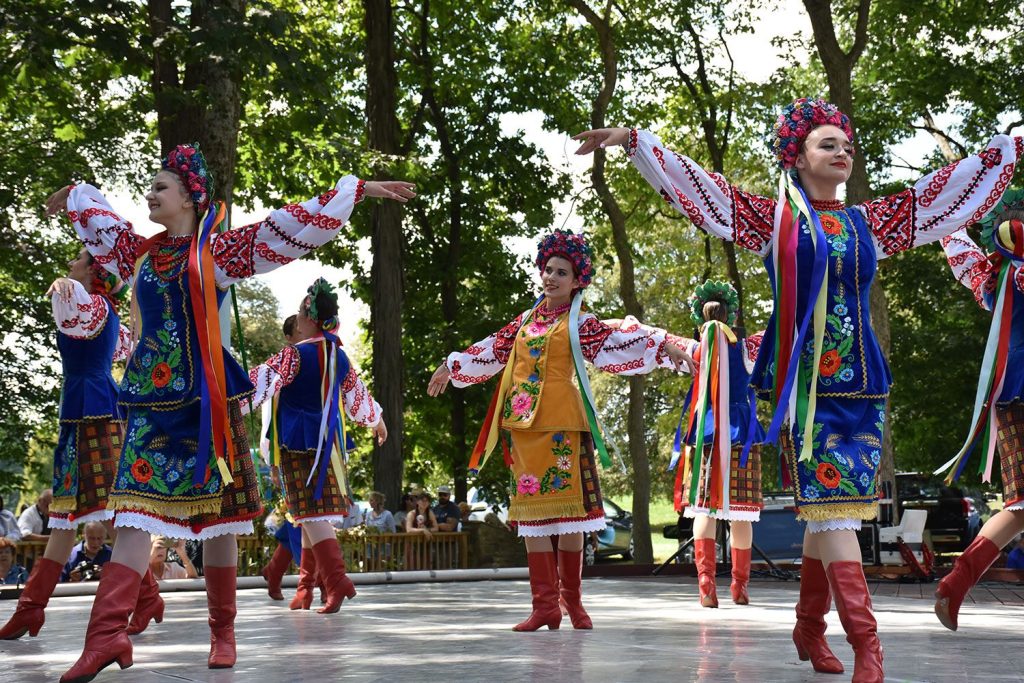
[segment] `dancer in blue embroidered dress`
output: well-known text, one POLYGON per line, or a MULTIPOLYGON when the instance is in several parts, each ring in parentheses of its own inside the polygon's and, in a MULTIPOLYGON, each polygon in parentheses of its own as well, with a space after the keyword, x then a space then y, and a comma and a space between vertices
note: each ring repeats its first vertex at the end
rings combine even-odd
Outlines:
POLYGON ((78 526, 94 521, 102 522, 111 536, 113 512, 107 509, 107 497, 115 476, 124 427, 117 405, 117 386, 111 374, 111 362, 126 359, 130 348, 130 333, 120 323, 116 305, 118 297, 125 293, 123 281, 100 266, 83 248, 69 264, 68 276, 55 280, 48 291, 57 328, 57 347, 61 357, 63 378, 59 418, 60 432, 54 458, 52 491, 53 497, 49 512, 50 535, 42 558, 37 559, 14 614, 0 632, 0 639, 16 639, 27 633, 35 637, 44 623, 44 610, 74 545, 78 526))
POLYGON ((609 145, 624 145, 631 161, 662 197, 700 229, 744 247, 764 258, 776 302, 752 378, 753 385, 775 405, 775 415, 767 434, 770 442, 790 429, 795 451, 788 464, 794 483, 799 517, 808 521, 794 641, 801 659, 811 658, 817 671, 842 672, 842 665, 829 650, 823 636, 830 589, 856 656, 854 680, 882 681, 882 656, 856 536, 862 520, 875 517, 877 507, 875 481, 891 376, 869 322, 869 289, 879 259, 938 240, 990 212, 1007 186, 1024 145, 1021 138, 997 135, 983 152, 932 173, 902 192, 846 208, 836 194, 852 173, 853 132, 848 118, 829 103, 804 98, 786 107, 776 122, 773 149, 781 168, 779 200, 753 195, 729 184, 721 175, 707 173, 691 159, 670 151, 652 133, 620 127, 588 131, 574 137, 584 141, 577 153, 584 154, 609 145))
POLYGON ((697 568, 700 602, 703 607, 718 608, 715 582, 717 519, 729 522, 732 577, 730 591, 734 604, 749 605, 748 587, 753 535, 752 523, 759 521, 762 507, 760 446, 766 435, 757 419, 755 399, 749 385, 750 373, 761 343, 762 333, 747 337, 732 337, 739 301, 736 291, 730 283, 707 281, 696 289, 690 298, 691 318, 701 329, 701 343, 693 358, 701 370, 687 393, 670 468, 677 467, 674 498, 677 511, 693 519, 694 559, 697 568), (715 406, 727 402, 728 407, 725 426, 729 431, 728 443, 719 443, 715 438, 720 420, 715 406), (702 415, 705 426, 698 453, 698 435, 702 415), (717 389, 702 384, 717 375, 717 389), (685 462, 680 463, 682 441, 686 444, 685 462), (744 457, 746 443, 752 444, 744 457), (723 356, 720 344, 727 347, 723 356))
POLYGON ((250 379, 256 387, 252 408, 271 400, 271 467, 280 468, 290 517, 303 529, 299 584, 291 609, 309 609, 317 575, 323 582, 327 600, 320 613, 337 612, 344 598, 354 598, 355 588, 348 576, 332 524, 343 522, 349 511, 346 504, 348 486, 344 456, 350 446, 341 447, 349 435, 345 434, 342 408, 353 423, 372 428, 378 444, 383 444, 388 435, 380 406, 372 397, 350 363, 335 332, 338 325, 337 295, 327 281, 320 277, 310 288, 299 309, 295 324, 297 334, 303 341, 286 347, 250 372, 250 379))
POLYGON ((234 631, 237 548, 235 533, 252 533, 252 521, 261 511, 257 481, 238 402, 254 390, 246 375, 221 344, 217 304, 227 287, 240 279, 267 272, 304 255, 333 238, 364 195, 404 200, 415 196, 409 182, 366 182, 348 175, 324 195, 273 211, 264 221, 238 229, 215 232, 224 212, 211 206, 213 184, 202 154, 195 146, 180 145, 168 153, 146 196, 150 220, 167 228, 156 236, 143 240, 94 187, 85 183, 58 191, 47 200, 50 215, 64 210, 95 260, 134 286, 133 311, 138 340, 121 384, 120 399, 128 425, 110 503, 119 530, 112 561, 105 566, 92 611, 83 654, 61 681, 86 681, 115 661, 123 668, 132 665, 132 647, 125 630, 148 562, 151 532, 174 538, 204 540, 204 567, 211 627, 210 668, 228 668, 235 663, 234 631))
MULTIPOLYGON (((992 311, 994 317, 991 337, 1000 340, 982 362, 983 371, 989 371, 990 393, 980 395, 985 410, 994 412, 986 416, 977 411, 976 426, 989 425, 988 439, 995 441, 985 447, 984 480, 989 481, 997 444, 1003 488, 1003 509, 986 521, 976 538, 956 561, 953 570, 942 579, 936 591, 935 611, 941 623, 951 630, 957 630, 959 609, 965 597, 1010 542, 1024 529, 1024 190, 1007 190, 1001 203, 982 224, 981 238, 990 255, 977 246, 964 228, 943 239, 942 244, 956 279, 969 288, 982 308, 992 311)), ((970 451, 966 450, 963 458, 952 461, 951 479, 959 474, 970 451)), ((974 433, 968 443, 975 442, 982 434, 974 433)))

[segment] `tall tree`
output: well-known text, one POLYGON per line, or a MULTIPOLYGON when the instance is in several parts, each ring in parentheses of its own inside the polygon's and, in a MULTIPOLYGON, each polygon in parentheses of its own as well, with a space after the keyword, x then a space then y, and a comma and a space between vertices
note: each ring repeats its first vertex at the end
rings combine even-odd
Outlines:
MULTIPOLYGON (((402 213, 399 203, 377 203, 372 210, 371 320, 370 329, 373 340, 373 377, 376 396, 389 422, 389 439, 382 445, 375 445, 373 455, 374 487, 390 500, 398 500, 401 492, 403 471, 404 387, 402 348, 402 304, 404 299, 402 213)), ((366 112, 369 148, 381 155, 374 167, 374 177, 378 179, 394 179, 394 160, 401 156, 401 131, 397 115, 399 95, 395 64, 395 30, 392 6, 388 0, 363 0, 365 41, 366 89, 366 112)))

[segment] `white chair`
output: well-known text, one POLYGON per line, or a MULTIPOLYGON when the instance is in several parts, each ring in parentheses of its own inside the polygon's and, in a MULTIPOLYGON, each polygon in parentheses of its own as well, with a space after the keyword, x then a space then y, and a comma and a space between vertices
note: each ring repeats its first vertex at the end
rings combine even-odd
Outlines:
POLYGON ((878 532, 881 551, 880 558, 883 564, 904 564, 903 559, 898 550, 898 541, 902 540, 911 550, 919 561, 923 561, 923 536, 928 514, 926 510, 906 510, 903 514, 900 525, 880 528, 878 532))

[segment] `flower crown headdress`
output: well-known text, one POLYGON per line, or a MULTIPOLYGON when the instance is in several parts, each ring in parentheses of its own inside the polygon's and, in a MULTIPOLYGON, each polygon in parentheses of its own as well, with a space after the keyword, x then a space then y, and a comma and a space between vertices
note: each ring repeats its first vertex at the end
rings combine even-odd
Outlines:
POLYGON ((587 287, 591 282, 593 275, 592 252, 583 234, 577 234, 567 230, 557 229, 540 240, 535 263, 538 269, 542 271, 550 258, 556 256, 564 257, 572 263, 575 277, 579 280, 581 289, 587 287))
POLYGON ((704 318, 703 309, 705 304, 712 301, 717 301, 724 305, 727 311, 727 317, 726 324, 731 327, 735 324, 739 307, 739 299, 737 291, 730 283, 720 281, 708 280, 696 288, 689 299, 689 304, 691 311, 691 318, 698 328, 708 321, 704 318))
POLYGON ((336 329, 339 323, 337 315, 334 315, 326 319, 322 319, 320 314, 317 309, 317 297, 321 294, 325 294, 333 303, 337 304, 338 296, 333 286, 324 278, 320 276, 307 290, 309 300, 309 304, 307 309, 309 317, 319 323, 321 328, 326 331, 332 331, 336 329))
POLYGON ((1015 237, 1012 228, 1002 228, 1003 223, 1012 222, 1002 218, 1007 211, 1017 211, 1024 212, 1024 189, 1011 188, 1005 191, 1000 201, 978 224, 981 229, 980 242, 989 251, 998 251, 1009 257, 1013 257, 1015 237))
POLYGON ((854 135, 849 117, 840 111, 836 106, 821 99, 799 98, 784 108, 775 123, 770 136, 771 149, 780 167, 785 170, 791 169, 795 166, 802 142, 813 129, 823 125, 832 125, 841 129, 853 143, 854 135))
POLYGON ((197 142, 192 145, 178 145, 162 160, 161 169, 177 174, 194 205, 196 213, 200 216, 204 215, 209 208, 214 187, 214 183, 212 175, 208 169, 204 155, 200 150, 197 142))

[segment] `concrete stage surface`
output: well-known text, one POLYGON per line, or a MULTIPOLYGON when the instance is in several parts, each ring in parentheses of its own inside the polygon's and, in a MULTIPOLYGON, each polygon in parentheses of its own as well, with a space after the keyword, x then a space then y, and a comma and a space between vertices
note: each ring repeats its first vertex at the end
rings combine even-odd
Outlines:
MULTIPOLYGON (((238 663, 233 670, 210 671, 206 667, 209 633, 204 592, 166 593, 165 621, 134 638, 134 666, 121 672, 114 664, 97 676, 97 683, 249 682, 410 681, 436 682, 513 681, 771 682, 840 683, 852 675, 853 657, 834 610, 828 615, 828 642, 848 671, 842 676, 815 673, 808 662, 800 662, 790 640, 797 584, 755 579, 750 586, 752 605, 741 608, 730 603, 727 578, 718 578, 720 609, 703 609, 698 605, 695 580, 684 576, 652 579, 585 579, 584 601, 595 623, 595 631, 574 631, 566 617, 560 630, 518 634, 509 628, 529 612, 529 587, 525 581, 360 585, 358 597, 333 616, 287 609, 287 602, 272 602, 263 590, 239 590, 237 623, 238 663)), ((935 586, 876 584, 874 601, 884 647, 887 680, 944 683, 1024 681, 1024 614, 1020 589, 1002 589, 1003 599, 985 600, 993 593, 980 586, 960 613, 960 632, 952 633, 939 626, 928 597, 935 586)), ((31 683, 57 680, 80 654, 92 597, 52 598, 40 636, 0 642, 0 681, 31 683)), ((13 600, 0 602, 0 619, 6 620, 16 605, 13 600)))

